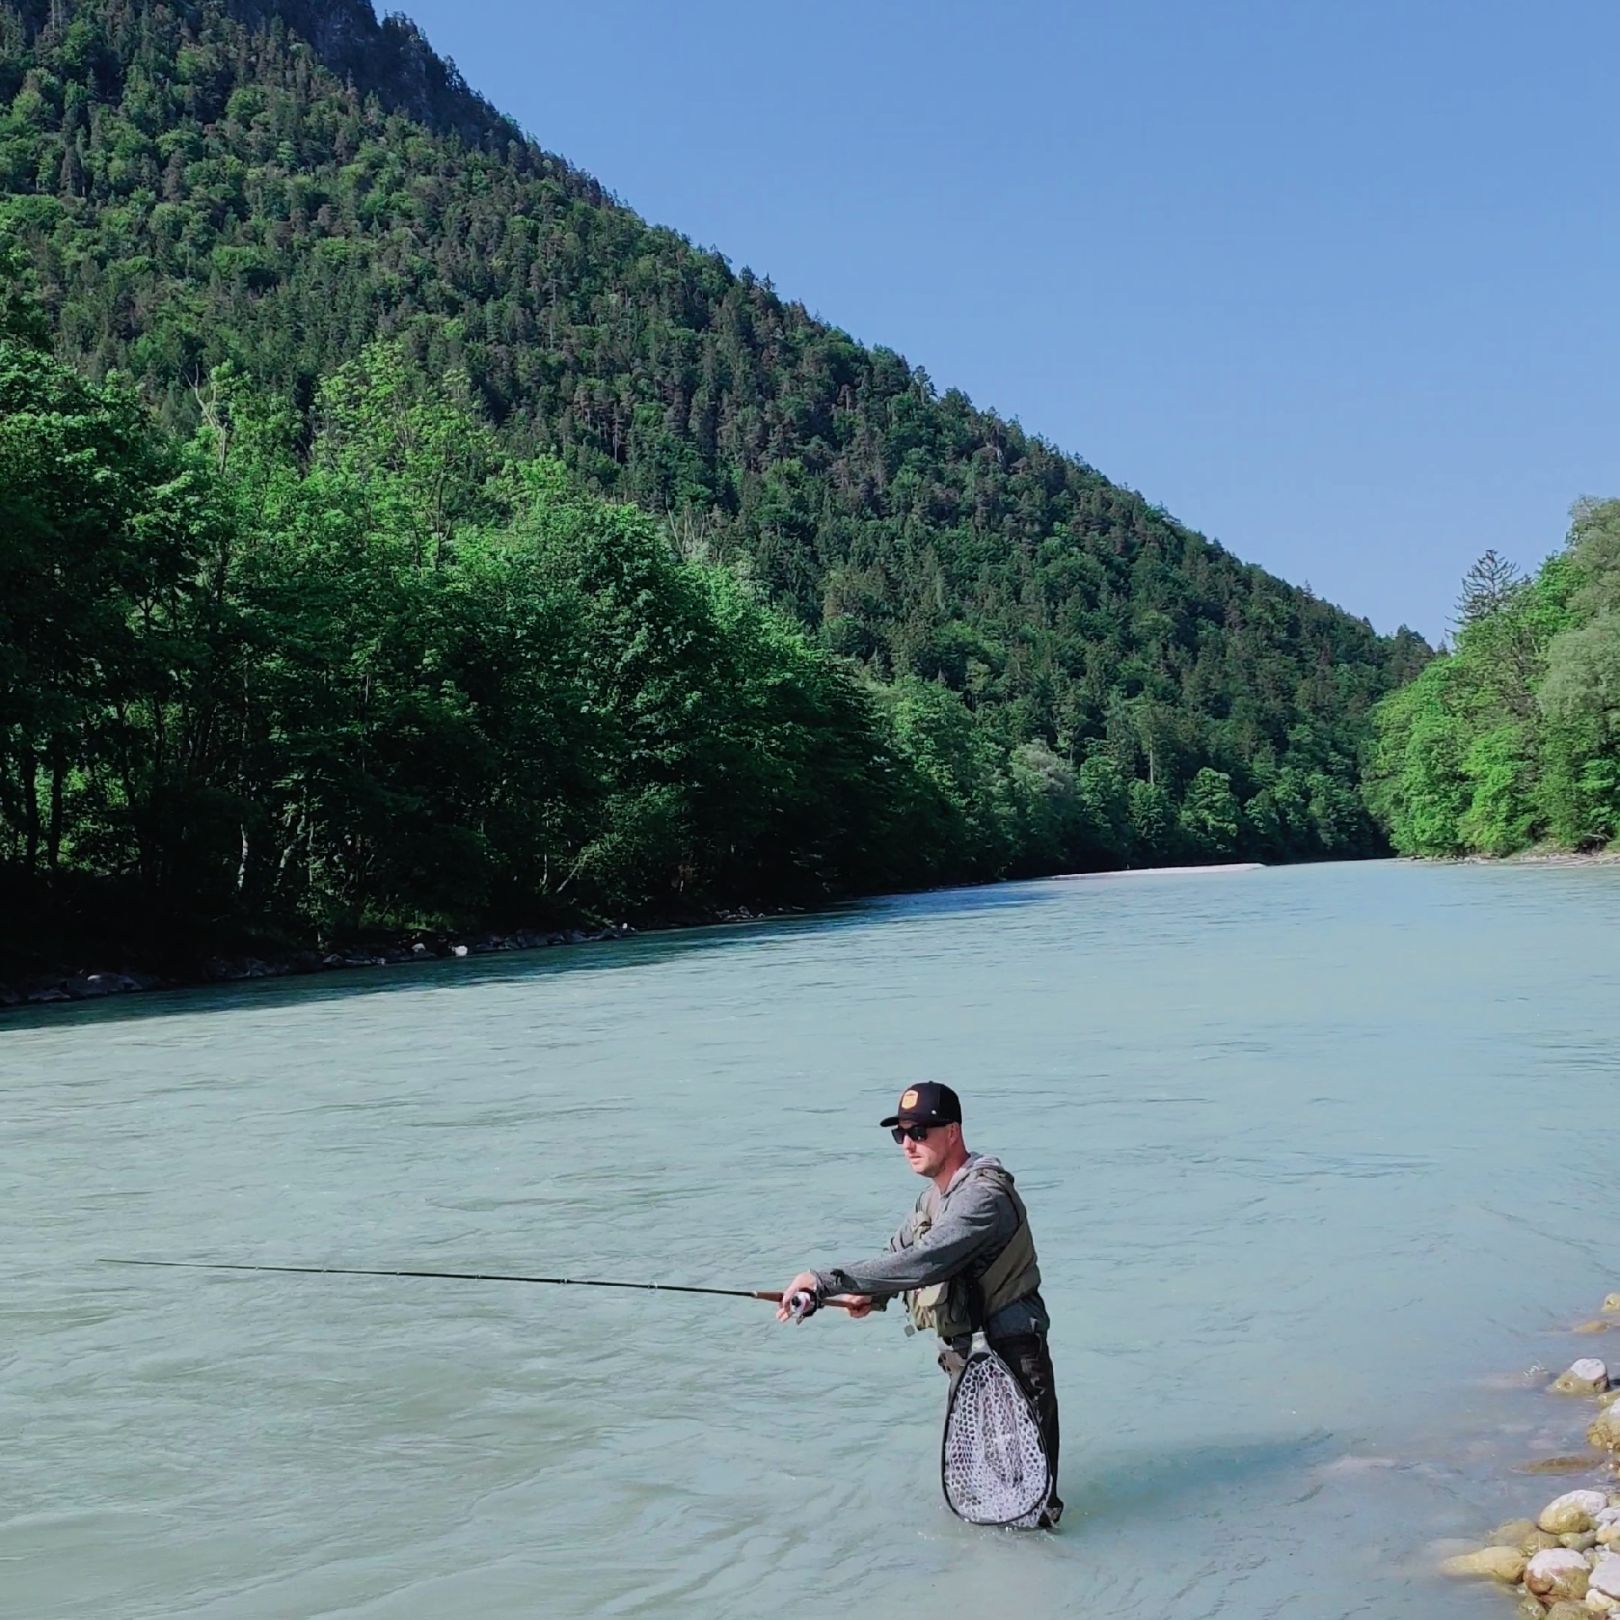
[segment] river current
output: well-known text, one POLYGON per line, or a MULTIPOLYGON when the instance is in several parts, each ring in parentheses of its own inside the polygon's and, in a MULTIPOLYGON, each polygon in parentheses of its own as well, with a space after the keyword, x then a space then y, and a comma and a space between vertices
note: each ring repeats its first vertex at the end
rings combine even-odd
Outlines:
POLYGON ((0 1190, 6 1254, 0 1304, 0 1613, 35 1620, 508 1620, 584 1616, 1078 1615, 1506 1620, 1506 1597, 1434 1576, 1436 1546, 1536 1508, 1564 1485, 1515 1470, 1578 1445, 1582 1413, 1533 1386, 1606 1341, 1568 1333, 1620 1280, 1613 1117, 1620 870, 1378 865, 1068 880, 878 901, 827 917, 39 1010, 0 1021, 0 1190), (531 1272, 756 1288, 882 1247, 918 1189, 877 1120, 914 1078, 946 1079, 964 1095, 969 1143, 1015 1171, 1040 1247, 1063 1414, 1065 1523, 1057 1535, 975 1531, 950 1517, 937 1485, 944 1380, 896 1312, 783 1327, 757 1302, 497 1284, 112 1269, 102 1256, 531 1272))

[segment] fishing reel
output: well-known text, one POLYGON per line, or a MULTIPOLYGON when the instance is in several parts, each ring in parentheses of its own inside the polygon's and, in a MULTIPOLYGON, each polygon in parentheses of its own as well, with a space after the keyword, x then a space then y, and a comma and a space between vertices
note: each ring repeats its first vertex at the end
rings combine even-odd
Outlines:
POLYGON ((807 1290, 802 1290, 788 1296, 784 1302, 790 1320, 796 1323, 804 1321, 822 1307, 821 1302, 815 1294, 807 1290))

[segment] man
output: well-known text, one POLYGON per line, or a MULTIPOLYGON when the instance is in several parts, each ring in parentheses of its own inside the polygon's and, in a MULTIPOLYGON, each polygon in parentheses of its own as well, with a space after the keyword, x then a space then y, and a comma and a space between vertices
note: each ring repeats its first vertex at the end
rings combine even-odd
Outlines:
POLYGON ((1040 1526, 1055 1527, 1063 1509, 1056 1492, 1059 1445, 1058 1407, 1047 1339, 1049 1320, 1039 1290, 1040 1277, 1026 1213, 1011 1176, 996 1158, 968 1152, 963 1139, 961 1104, 955 1091, 940 1083, 911 1086, 901 1096, 896 1114, 880 1122, 902 1147, 911 1170, 929 1180, 914 1210, 890 1241, 889 1252, 873 1259, 797 1275, 785 1289, 779 1320, 791 1320, 790 1299, 807 1292, 819 1302, 833 1294, 844 1296, 852 1316, 864 1316, 901 1294, 917 1328, 938 1332, 942 1342, 940 1365, 954 1377, 962 1369, 975 1326, 982 1321, 988 1340, 1026 1391, 1039 1424, 1055 1482, 1040 1526))

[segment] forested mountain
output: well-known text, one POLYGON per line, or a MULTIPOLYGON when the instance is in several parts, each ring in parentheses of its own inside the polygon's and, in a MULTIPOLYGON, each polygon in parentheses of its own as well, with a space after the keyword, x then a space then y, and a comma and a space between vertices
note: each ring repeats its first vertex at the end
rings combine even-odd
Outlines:
POLYGON ((1620 500, 1579 502, 1566 545, 1528 579, 1493 552, 1482 558, 1465 581, 1456 646, 1376 709, 1376 744, 1368 763, 1367 796, 1401 853, 1432 856, 1509 855, 1541 842, 1579 850, 1598 848, 1620 837, 1620 500))
MULTIPOLYGON (((31 580, 69 530, 99 568, 110 524, 129 546, 98 610, 138 641, 156 625, 139 572, 164 554, 178 630, 137 659, 149 690, 137 705, 49 630, 55 608, 0 610, 0 851, 23 886, 69 868, 161 888, 128 825, 138 773, 110 767, 105 722, 166 741, 159 775, 177 769, 163 710, 187 655, 207 666, 210 762, 190 761, 184 812, 236 826, 271 779, 290 778, 287 719, 253 711, 264 691, 233 699, 237 743, 258 725, 266 759, 225 761, 221 670, 315 639, 284 592, 272 621, 242 558, 270 549, 318 596, 338 563, 302 504, 337 498, 377 579, 453 579, 466 598, 496 535, 624 530, 601 497, 643 507, 669 555, 649 590, 723 597, 713 634, 746 620, 823 693, 848 691, 851 751, 822 843, 738 864, 729 827, 703 824, 702 794, 665 758, 663 831, 620 838, 616 887, 575 883, 569 901, 656 909, 663 894, 762 899, 843 888, 1243 853, 1275 858, 1364 853, 1380 844, 1353 788, 1371 706, 1429 656, 1415 635, 1390 637, 1233 556, 885 349, 866 349, 712 253, 644 222, 473 95, 403 19, 377 20, 363 0, 0 0, 0 235, 17 288, 8 350, 11 513, 26 512, 0 573, 31 580), (32 456, 84 429, 83 468, 112 453, 96 420, 142 465, 117 503, 82 488, 34 489, 32 456), (160 516, 178 478, 209 492, 210 518, 160 516), (384 399, 424 427, 420 440, 390 439, 375 417, 384 399)), ((543 871, 514 860, 465 792, 395 780, 401 762, 363 751, 343 757, 352 816, 384 804, 421 822, 396 848, 480 842, 489 870, 469 887, 405 876, 276 909, 311 926, 442 915, 559 904, 555 876, 609 826, 556 810, 543 871)), ((420 644, 390 674, 399 701, 487 736, 469 642, 451 675, 414 598, 397 604, 420 644)), ((629 802, 603 762, 586 794, 553 749, 542 798, 618 816, 629 802)), ((545 622, 607 636, 591 571, 541 547, 572 607, 545 622)), ((236 898, 193 873, 187 905, 216 917, 251 910, 253 853, 232 866, 236 898)), ((338 685, 371 692, 376 672, 352 663, 391 632, 315 616, 326 634, 360 636, 338 685)), ((327 750, 378 720, 331 714, 327 750)), ((507 720, 528 701, 514 688, 486 701, 507 720)), ((702 701, 666 683, 647 710, 702 701)), ((579 758, 622 759, 605 732, 579 758)))

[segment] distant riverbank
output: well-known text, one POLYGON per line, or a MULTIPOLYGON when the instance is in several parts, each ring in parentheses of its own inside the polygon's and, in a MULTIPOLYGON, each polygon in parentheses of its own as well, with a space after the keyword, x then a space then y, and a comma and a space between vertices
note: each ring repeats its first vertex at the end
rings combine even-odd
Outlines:
MULTIPOLYGON (((701 927, 732 925, 832 910, 859 897, 829 898, 823 906, 750 906, 698 908, 645 921, 640 927, 626 922, 591 923, 567 928, 485 931, 454 935, 418 931, 326 949, 218 953, 166 972, 102 968, 58 968, 0 982, 0 1014, 9 1009, 103 999, 111 995, 202 987, 208 985, 577 945, 701 927)), ((1260 862, 1160 867, 1057 874, 1064 880, 1240 873, 1264 869, 1260 862)))
POLYGON ((663 918, 643 929, 621 922, 545 930, 487 931, 457 935, 410 933, 383 940, 322 950, 221 954, 165 972, 102 969, 77 971, 64 969, 37 973, 0 985, 0 1014, 7 1009, 103 999, 108 996, 146 991, 196 988, 208 985, 578 945, 628 938, 641 933, 726 925, 803 914, 804 907, 734 907, 663 918))
MULTIPOLYGON (((333 948, 223 953, 167 970, 58 967, 0 981, 0 1016, 10 1009, 103 999, 109 995, 194 988, 219 984, 597 943, 640 935, 738 924, 831 911, 864 897, 829 898, 824 905, 694 908, 680 915, 668 915, 633 925, 627 922, 587 922, 565 928, 470 932, 456 935, 414 932, 333 948)), ((1538 849, 1504 857, 1473 855, 1455 858, 1452 865, 1576 867, 1620 865, 1620 847, 1583 852, 1538 849)), ((1070 881, 1239 874, 1267 869, 1262 862, 1120 869, 1054 874, 1053 881, 1070 881)), ((1442 864, 1416 857, 1415 865, 1442 864)))
POLYGON ((1620 848, 1611 846, 1601 850, 1585 852, 1551 849, 1534 849, 1503 857, 1472 855, 1460 858, 1460 864, 1568 867, 1620 865, 1620 848))
POLYGON ((1264 862, 1239 862, 1232 863, 1180 866, 1164 866, 1062 874, 1057 875, 1067 881, 1086 879, 1110 879, 1140 877, 1230 874, 1264 870, 1264 862))

